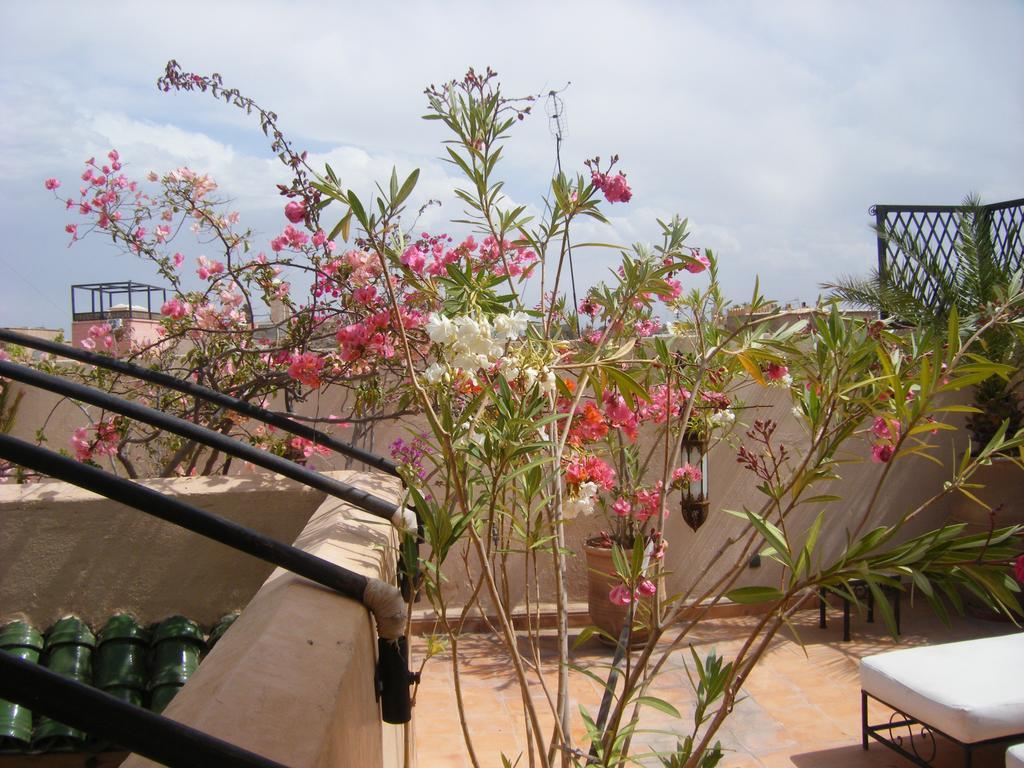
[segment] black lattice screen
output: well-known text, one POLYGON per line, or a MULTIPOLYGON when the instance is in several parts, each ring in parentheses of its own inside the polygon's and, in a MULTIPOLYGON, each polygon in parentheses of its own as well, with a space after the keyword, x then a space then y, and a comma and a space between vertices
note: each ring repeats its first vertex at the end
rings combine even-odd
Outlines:
MULTIPOLYGON (((942 293, 938 275, 945 275, 952 282, 956 276, 958 263, 955 246, 959 232, 960 216, 971 209, 966 206, 932 206, 876 205, 870 210, 876 219, 876 228, 879 233, 891 232, 915 243, 920 253, 940 267, 926 274, 918 270, 899 244, 899 238, 879 236, 877 241, 879 273, 884 282, 891 280, 910 289, 923 304, 935 305, 942 293)), ((1020 269, 1023 260, 1021 234, 1024 229, 1024 198, 980 207, 988 222, 987 231, 992 243, 994 257, 999 263, 1020 269)))

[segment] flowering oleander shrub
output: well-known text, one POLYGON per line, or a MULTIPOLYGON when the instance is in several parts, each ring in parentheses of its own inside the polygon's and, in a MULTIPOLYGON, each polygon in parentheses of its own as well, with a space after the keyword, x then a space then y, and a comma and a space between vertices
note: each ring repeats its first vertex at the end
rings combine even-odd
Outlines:
MULTIPOLYGON (((949 393, 1010 370, 979 355, 978 339, 1012 319, 1024 304, 1020 281, 1011 285, 983 318, 908 332, 848 317, 828 304, 791 323, 763 312, 770 304, 756 290, 745 312, 736 312, 719 290, 717 255, 689 244, 685 220, 655 221, 654 243, 615 249, 614 268, 577 303, 563 296, 567 265, 582 220, 604 223, 607 205, 628 205, 635 195, 617 157, 553 177, 542 194, 548 205, 538 219, 502 192, 503 142, 529 113, 531 100, 507 98, 490 70, 426 89, 428 115, 448 130, 447 155, 465 180, 456 194, 465 211, 459 236, 415 231, 406 208, 419 174, 393 175, 368 198, 345 186, 334 168, 315 169, 281 135, 274 116, 214 77, 185 73, 172 61, 160 83, 163 90, 204 91, 255 114, 294 178, 282 187, 282 231, 261 250, 235 214, 217 200, 214 180, 188 168, 134 182, 118 154, 87 164, 80 193, 61 198, 76 221, 67 227, 72 241, 99 231, 145 259, 175 288, 164 307, 161 340, 143 346, 100 326, 89 336, 95 349, 136 357, 248 399, 304 398, 333 385, 350 388, 355 406, 419 413, 427 429, 392 445, 428 545, 419 563, 405 550, 404 566, 434 609, 458 680, 460 628, 472 610, 487 614, 522 691, 522 715, 531 754, 502 756, 503 764, 620 766, 645 751, 639 729, 647 708, 680 715, 648 690, 672 651, 687 643, 708 610, 723 600, 761 604, 765 611, 734 658, 694 657, 694 718, 679 725, 679 745, 661 758, 665 765, 711 768, 724 755, 715 738, 757 660, 800 605, 822 588, 851 597, 851 580, 865 580, 872 591, 911 584, 941 612, 965 584, 1004 612, 1019 610, 1010 565, 1020 552, 1020 530, 1010 528, 967 537, 954 525, 905 541, 898 537, 905 525, 946 494, 969 490, 978 463, 1024 444, 1003 426, 976 458, 966 454, 929 500, 883 519, 883 496, 896 461, 933 459, 950 416, 966 409, 946 402, 949 393), (618 578, 607 599, 622 606, 649 599, 645 645, 617 673, 623 678, 603 716, 574 710, 569 680, 576 670, 568 622, 569 603, 567 521, 580 515, 593 520, 594 540, 612 549, 618 578), (683 454, 682 443, 695 437, 711 451, 730 451, 761 493, 761 505, 734 509, 729 499, 706 513, 713 518, 738 517, 741 532, 719 542, 676 594, 662 594, 662 576, 678 567, 664 531, 669 514, 705 480, 703 463, 683 454), (540 673, 541 639, 538 630, 515 630, 514 610, 536 619, 541 601, 555 603, 559 680, 551 690, 540 673), (874 459, 875 474, 853 519, 836 518, 833 505, 843 463, 857 456, 874 459), (746 415, 749 393, 771 386, 788 399, 803 436, 783 441, 776 422, 746 415), (472 589, 468 602, 452 606, 443 580, 448 559, 462 557, 472 589), (755 553, 777 564, 770 584, 740 585, 755 553), (268 332, 253 321, 261 303, 284 307, 286 316, 268 332), (189 230, 209 249, 195 260, 184 257, 175 240, 189 230), (823 530, 844 527, 846 544, 837 555, 819 546, 823 530), (512 583, 512 560, 525 564, 526 592, 512 583), (541 571, 553 577, 554 593, 537 592, 541 571), (202 288, 186 291, 182 273, 193 269, 202 288), (577 716, 588 734, 581 744, 571 737, 577 716)), ((194 446, 131 436, 138 428, 100 414, 74 436, 74 451, 84 460, 117 457, 126 464, 125 441, 148 447, 165 470, 215 469, 219 460, 194 446)), ((82 373, 104 386, 206 422, 295 460, 314 459, 321 448, 241 424, 178 395, 159 394, 98 372, 82 373)), ((473 765, 494 764, 467 724, 460 689, 455 687, 467 750, 473 765)), ((594 258, 577 246, 575 258, 594 258)))

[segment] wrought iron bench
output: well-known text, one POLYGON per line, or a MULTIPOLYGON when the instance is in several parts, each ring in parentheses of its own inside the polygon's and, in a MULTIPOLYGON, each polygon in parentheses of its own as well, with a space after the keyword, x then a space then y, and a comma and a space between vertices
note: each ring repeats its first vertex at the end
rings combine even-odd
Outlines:
POLYGON ((860 673, 862 693, 862 747, 867 750, 870 737, 901 754, 917 766, 931 766, 936 754, 935 733, 945 737, 963 749, 965 768, 971 768, 974 750, 982 745, 1024 739, 1024 632, 1004 636, 893 651, 861 659, 860 673), (869 724, 869 698, 895 711, 886 722, 869 724))

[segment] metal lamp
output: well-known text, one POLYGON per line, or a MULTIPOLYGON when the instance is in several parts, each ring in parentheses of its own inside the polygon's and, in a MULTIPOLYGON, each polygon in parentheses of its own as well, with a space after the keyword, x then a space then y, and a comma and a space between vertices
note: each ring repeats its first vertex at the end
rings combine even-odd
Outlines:
POLYGON ((684 521, 695 531, 704 523, 707 517, 709 506, 708 477, 708 441, 697 433, 692 431, 685 431, 681 440, 681 457, 684 462, 700 469, 701 477, 699 481, 685 482, 682 489, 681 510, 684 521))

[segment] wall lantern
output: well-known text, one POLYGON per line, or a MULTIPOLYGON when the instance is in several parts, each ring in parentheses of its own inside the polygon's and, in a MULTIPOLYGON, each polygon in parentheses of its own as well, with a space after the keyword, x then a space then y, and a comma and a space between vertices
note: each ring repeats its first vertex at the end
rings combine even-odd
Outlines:
POLYGON ((695 531, 704 523, 707 517, 709 506, 708 477, 708 441, 697 433, 692 431, 685 431, 681 441, 681 457, 684 462, 700 470, 700 479, 684 482, 682 487, 681 510, 684 521, 695 531))

